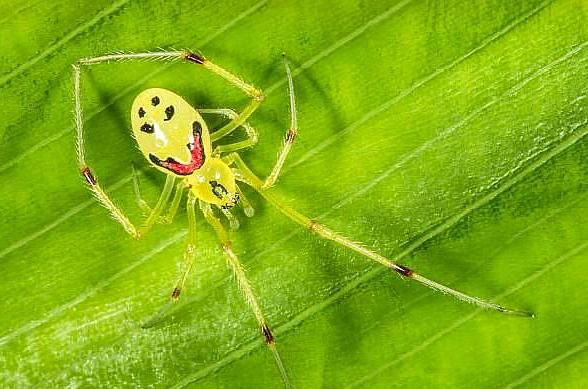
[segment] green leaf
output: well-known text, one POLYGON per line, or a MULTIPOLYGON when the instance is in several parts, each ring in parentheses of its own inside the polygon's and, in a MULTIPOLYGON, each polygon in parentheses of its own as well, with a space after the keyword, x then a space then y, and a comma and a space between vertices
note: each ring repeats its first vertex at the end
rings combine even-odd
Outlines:
MULTIPOLYGON (((0 382, 2 387, 281 387, 279 373, 209 227, 198 214, 199 255, 182 301, 151 330, 139 325, 163 306, 180 271, 187 221, 183 210, 171 226, 159 225, 141 241, 133 241, 91 196, 79 176, 74 148, 71 64, 80 58, 120 51, 137 52, 168 48, 201 50, 208 57, 266 91, 268 98, 250 121, 260 132, 260 144, 241 155, 261 177, 270 171, 289 123, 287 89, 280 53, 286 52, 294 68, 300 134, 274 193, 285 202, 349 237, 450 287, 512 307, 534 310, 535 319, 514 318, 478 309, 400 278, 369 260, 315 236, 286 219, 250 189, 245 193, 258 211, 250 220, 236 210, 243 225, 231 237, 274 333, 292 383, 299 388, 338 387, 585 387, 588 337, 587 333, 588 187, 588 39, 586 1, 534 1, 300 1, 140 2, 95 0, 73 5, 66 2, 4 3, 1 27, 0 89, 4 122, 0 128, 0 214, 4 223, 0 237, 0 382)), ((123 62, 84 69, 82 88, 89 162, 100 181, 133 221, 141 221, 130 183, 131 164, 140 168, 143 195, 153 205, 165 180, 141 155, 130 136, 128 110, 136 93, 154 85, 176 91, 197 107, 244 108, 248 98, 200 68, 182 63, 123 62)))

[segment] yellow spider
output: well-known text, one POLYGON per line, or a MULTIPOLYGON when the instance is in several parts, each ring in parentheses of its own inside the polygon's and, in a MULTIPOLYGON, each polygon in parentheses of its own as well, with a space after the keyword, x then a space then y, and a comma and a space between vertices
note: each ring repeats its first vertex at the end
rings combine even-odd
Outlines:
POLYGON ((264 96, 261 91, 201 55, 184 51, 163 51, 158 52, 114 54, 82 59, 73 65, 77 154, 81 174, 96 197, 133 238, 138 239, 160 220, 162 211, 168 206, 175 182, 179 180, 165 220, 172 220, 180 204, 184 190, 188 190, 187 211, 189 228, 184 270, 171 294, 170 302, 143 326, 149 326, 160 318, 173 302, 178 300, 195 257, 196 231, 196 205, 197 200, 205 218, 215 231, 246 300, 258 321, 261 333, 275 360, 285 386, 290 387, 288 376, 277 350, 273 336, 238 258, 232 249, 228 234, 215 212, 222 212, 232 226, 239 225, 230 209, 239 203, 248 217, 253 215, 253 209, 236 184, 241 182, 251 187, 287 217, 318 235, 348 248, 393 270, 405 278, 416 281, 430 288, 481 307, 513 315, 532 317, 533 313, 508 308, 463 293, 424 277, 412 270, 344 237, 282 203, 268 189, 274 185, 298 132, 293 82, 289 64, 284 57, 289 90, 291 124, 273 170, 264 181, 250 170, 235 151, 252 146, 257 143, 257 133, 246 121, 263 101, 264 96), (119 60, 150 59, 179 60, 202 67, 213 72, 251 97, 249 105, 239 114, 229 109, 195 109, 178 95, 166 89, 152 88, 141 92, 134 100, 130 113, 133 133, 141 152, 152 166, 167 175, 165 186, 155 207, 151 209, 140 197, 136 178, 135 186, 138 204, 150 214, 138 229, 113 202, 100 186, 85 159, 80 88, 80 68, 84 66, 119 60), (231 119, 228 124, 211 133, 200 113, 221 114, 231 119), (240 127, 245 128, 247 139, 239 142, 213 147, 214 143, 240 127))

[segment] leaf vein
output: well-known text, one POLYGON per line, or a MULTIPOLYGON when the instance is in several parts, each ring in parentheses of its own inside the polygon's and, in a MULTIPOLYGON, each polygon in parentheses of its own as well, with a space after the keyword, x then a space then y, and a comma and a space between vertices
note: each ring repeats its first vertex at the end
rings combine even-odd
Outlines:
POLYGON ((0 78, 0 88, 3 88, 10 80, 26 71, 40 61, 50 55, 81 33, 97 24, 102 19, 117 11, 131 0, 121 0, 110 7, 101 11, 95 16, 87 22, 77 27, 55 43, 51 45, 40 53, 0 78))
POLYGON ((556 356, 534 369, 517 380, 504 387, 507 388, 514 388, 521 385, 543 372, 549 369, 555 365, 576 354, 581 352, 588 347, 588 341, 586 341, 569 350, 556 356))
MULTIPOLYGON (((382 15, 388 17, 398 10, 401 4, 408 4, 404 2, 393 7, 385 13, 369 21, 364 25, 320 52, 307 61, 293 73, 294 77, 313 65, 321 59, 331 54, 346 43, 360 35, 358 32, 364 32, 368 27, 376 24, 374 21, 382 22, 382 15)), ((91 205, 84 202, 85 207, 78 205, 54 222, 29 236, 23 238, 6 249, 0 252, 0 258, 23 246, 54 228, 87 207, 91 205), (76 208, 76 212, 72 211, 76 208)), ((72 126, 45 140, 30 148, 19 156, 14 158, 9 162, 0 167, 0 173, 13 166, 24 159, 29 155, 51 143, 59 139, 74 129, 72 126)), ((164 67, 153 72, 119 94, 114 97, 110 102, 100 109, 94 112, 83 121, 86 122, 121 98, 129 91, 154 75, 166 69, 164 67)), ((245 16, 247 16, 265 4, 268 0, 264 0, 254 6, 241 14, 212 37, 206 40, 201 46, 207 45, 210 41, 233 25, 245 16)), ((268 88, 268 96, 271 91, 277 90, 277 86, 285 82, 285 76, 282 80, 277 82, 268 88)), ((117 189, 123 181, 128 182, 132 177, 129 175, 116 182, 112 187, 117 189)))
MULTIPOLYGON (((463 325, 484 310, 481 308, 476 308, 472 313, 461 318, 449 326, 438 332, 411 350, 402 354, 393 360, 381 366, 374 371, 349 385, 344 389, 349 389, 365 383, 389 368, 422 351, 449 333, 463 325)), ((492 300, 499 300, 516 292, 529 284, 549 271, 588 248, 588 241, 583 242, 554 260, 548 263, 538 270, 525 278, 504 292, 492 298, 492 300)))
POLYGON ((418 80, 409 87, 369 112, 358 120, 354 122, 341 131, 331 135, 319 144, 310 149, 301 157, 297 161, 293 162, 286 168, 282 171, 286 172, 318 154, 322 150, 341 138, 345 138, 348 133, 358 128, 374 117, 384 112, 436 78, 449 71, 502 37, 546 7, 551 1, 545 1, 533 9, 519 17, 505 27, 494 33, 485 39, 477 46, 465 54, 454 60, 448 64, 437 69, 432 73, 418 80))
POLYGON ((187 229, 174 235, 157 246, 137 261, 132 263, 125 268, 106 279, 98 283, 68 302, 53 309, 41 319, 30 321, 17 329, 8 333, 0 338, 0 347, 4 346, 13 340, 47 323, 53 319, 61 315, 69 309, 73 308, 109 285, 113 282, 119 279, 158 254, 181 239, 187 234, 187 229))
MULTIPOLYGON (((41 141, 30 147, 19 155, 14 157, 8 162, 0 166, 0 173, 1 173, 18 164, 28 156, 34 154, 39 150, 56 141, 73 131, 76 128, 72 125, 41 141)), ((172 64, 163 64, 160 68, 148 74, 116 95, 108 102, 86 116, 84 120, 84 124, 88 123, 94 117, 113 105, 119 100, 140 85, 143 84, 153 77, 169 68, 172 64)), ((249 16, 266 4, 268 0, 262 0, 241 13, 235 18, 217 30, 198 45, 204 47, 245 18, 249 16)))

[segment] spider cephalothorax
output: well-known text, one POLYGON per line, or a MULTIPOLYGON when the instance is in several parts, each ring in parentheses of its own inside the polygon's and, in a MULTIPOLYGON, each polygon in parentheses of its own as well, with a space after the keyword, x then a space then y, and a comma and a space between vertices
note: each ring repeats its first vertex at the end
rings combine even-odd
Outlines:
POLYGON ((234 174, 230 167, 219 158, 210 158, 201 168, 190 175, 186 180, 192 193, 199 199, 208 203, 217 205, 224 209, 228 209, 234 206, 239 199, 234 174))

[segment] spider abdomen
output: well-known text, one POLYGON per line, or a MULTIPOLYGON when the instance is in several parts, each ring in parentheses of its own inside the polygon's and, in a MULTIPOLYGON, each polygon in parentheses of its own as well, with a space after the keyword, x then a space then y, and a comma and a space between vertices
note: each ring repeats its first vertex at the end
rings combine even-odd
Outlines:
POLYGON ((181 97, 171 91, 160 88, 151 88, 142 92, 135 98, 131 110, 131 120, 134 136, 142 153, 151 164, 164 173, 179 176, 187 176, 202 168, 211 153, 211 143, 209 131, 201 115, 181 97))

